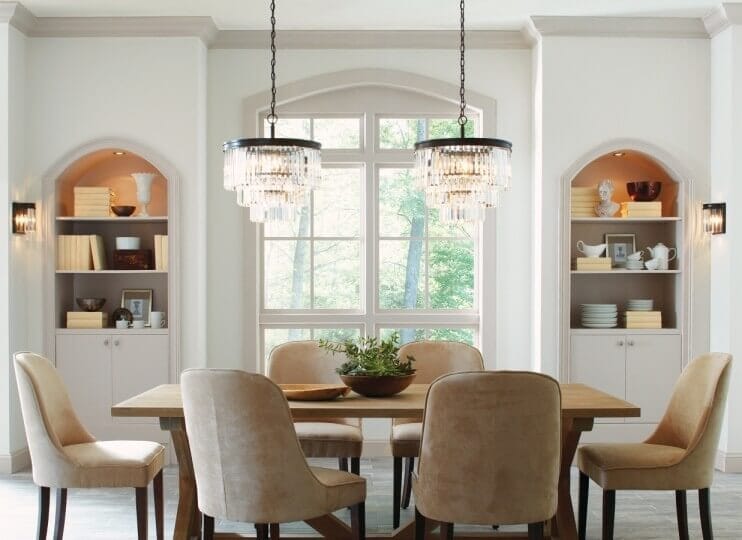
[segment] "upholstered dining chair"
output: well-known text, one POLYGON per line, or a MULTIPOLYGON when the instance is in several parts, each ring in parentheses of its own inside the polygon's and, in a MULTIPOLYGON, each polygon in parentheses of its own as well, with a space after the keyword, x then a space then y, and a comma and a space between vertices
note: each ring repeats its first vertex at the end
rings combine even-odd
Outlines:
POLYGON ((603 490, 602 540, 612 540, 614 531, 615 500, 616 490, 662 490, 675 491, 677 516, 680 540, 688 540, 686 490, 699 490, 699 499, 703 540, 713 540, 709 493, 713 478, 714 464, 723 419, 731 369, 731 355, 719 353, 711 353, 699 357, 687 366, 677 383, 666 412, 652 435, 642 443, 606 444, 590 444, 579 449, 578 464, 580 471, 578 525, 579 539, 584 540, 586 536, 589 480, 595 481, 603 490))
POLYGON ((259 539, 268 540, 268 529, 272 540, 278 540, 280 523, 315 519, 347 507, 351 507, 351 521, 354 540, 365 539, 365 510, 366 482, 362 477, 343 471, 309 466, 296 436, 287 402, 280 388, 266 377, 237 370, 195 369, 184 372, 181 379, 186 428, 189 438, 198 496, 198 506, 203 515, 203 539, 213 539, 215 517, 255 524, 259 539))
MULTIPOLYGON (((429 384, 442 375, 453 372, 468 371, 480 371, 485 368, 480 350, 465 343, 450 341, 417 341, 403 345, 398 352, 401 359, 411 355, 415 358, 414 367, 416 371, 415 384, 429 384)), ((400 523, 400 508, 407 508, 410 502, 411 488, 411 475, 414 468, 414 460, 419 455, 422 425, 420 421, 412 419, 393 419, 390 442, 393 459, 393 525, 396 529, 400 523), (404 477, 404 488, 402 487, 403 471, 403 459, 405 460, 404 477)))
POLYGON ((417 471, 413 475, 412 487, 415 498, 415 540, 424 540, 427 519, 441 522, 441 539, 452 540, 454 524, 528 524, 529 540, 543 539, 544 522, 556 515, 561 447, 561 394, 559 384, 548 376, 530 372, 456 372, 442 376, 430 386, 426 399, 420 455, 417 471))
POLYGON ((147 539, 147 487, 152 481, 154 492, 156 535, 158 540, 164 539, 163 520, 163 492, 162 469, 164 462, 164 447, 158 443, 143 441, 97 441, 85 428, 76 415, 62 380, 51 362, 45 358, 31 352, 19 352, 13 356, 23 419, 31 458, 34 483, 39 487, 39 512, 37 534, 39 540, 46 539, 49 518, 50 488, 56 488, 56 507, 54 531, 54 540, 61 540, 64 532, 68 488, 135 488, 138 539, 147 539))
MULTIPOLYGON (((306 341, 288 342, 277 346, 271 351, 268 363, 267 375, 276 384, 342 384, 335 370, 347 359, 341 354, 335 354, 320 347, 318 341, 306 341)), ((350 471, 356 474, 360 474, 360 459, 362 452, 363 440, 361 420, 356 418, 324 418, 297 421, 294 426, 302 448, 306 457, 317 458, 325 457, 338 458, 340 470, 348 471, 348 462, 350 459, 350 471)))

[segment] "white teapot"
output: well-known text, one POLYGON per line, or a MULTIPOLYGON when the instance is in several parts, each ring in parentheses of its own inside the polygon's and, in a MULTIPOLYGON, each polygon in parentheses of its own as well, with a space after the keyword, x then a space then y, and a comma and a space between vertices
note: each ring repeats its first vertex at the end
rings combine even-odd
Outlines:
POLYGON ((675 259, 677 255, 677 251, 676 248, 669 248, 660 242, 654 246, 654 248, 649 247, 645 248, 650 252, 651 258, 659 260, 658 270, 669 270, 669 262, 675 259))

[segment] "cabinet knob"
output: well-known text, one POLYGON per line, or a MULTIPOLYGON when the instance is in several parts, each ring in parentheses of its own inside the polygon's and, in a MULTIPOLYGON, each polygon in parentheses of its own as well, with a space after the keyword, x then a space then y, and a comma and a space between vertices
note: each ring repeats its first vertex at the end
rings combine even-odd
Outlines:
POLYGON ((114 345, 115 346, 117 346, 118 347, 120 343, 118 339, 117 339, 113 341, 114 345))
POLYGON ((617 346, 621 347, 624 346, 624 342, 623 340, 619 340, 617 343, 617 346))
POLYGON ((636 343, 632 340, 629 340, 628 343, 629 346, 634 346, 635 344, 636 343))
POLYGON ((108 347, 110 344, 110 340, 106 338, 103 342, 104 346, 108 347))

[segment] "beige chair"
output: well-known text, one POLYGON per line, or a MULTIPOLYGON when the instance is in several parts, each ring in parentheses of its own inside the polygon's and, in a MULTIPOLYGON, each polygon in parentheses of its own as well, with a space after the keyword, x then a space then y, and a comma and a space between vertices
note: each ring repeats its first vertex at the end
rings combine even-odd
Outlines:
POLYGON ((163 539, 163 496, 162 469, 164 461, 164 448, 159 443, 140 441, 97 441, 83 426, 76 415, 59 374, 47 359, 33 353, 21 352, 13 355, 22 412, 32 464, 34 482, 39 486, 39 511, 37 539, 46 539, 49 514, 50 488, 56 488, 56 506, 54 538, 61 539, 63 535, 68 488, 108 488, 135 487, 138 536, 139 540, 147 538, 147 487, 152 481, 154 489, 157 540, 163 539))
POLYGON ((420 457, 417 471, 413 476, 413 490, 415 497, 415 540, 424 540, 427 519, 441 522, 441 539, 452 539, 454 523, 484 525, 493 524, 528 524, 529 540, 543 539, 543 523, 556 515, 561 447, 561 395, 558 383, 550 377, 536 373, 503 371, 455 373, 442 376, 431 385, 426 400, 420 457))
POLYGON ((731 355, 712 352, 695 359, 684 371, 677 383, 667 410, 653 434, 644 443, 624 444, 591 444, 580 448, 577 459, 580 471, 579 492, 579 538, 584 540, 586 535, 587 506, 589 478, 603 488, 603 540, 613 539, 616 490, 671 490, 676 492, 676 505, 680 540, 688 540, 686 490, 699 490, 699 497, 703 540, 712 540, 709 489, 712 483, 715 459, 723 419, 731 369, 731 355))
MULTIPOLYGON (((335 370, 345 361, 345 356, 320 348, 317 341, 294 341, 281 344, 273 349, 269 357, 267 375, 276 384, 342 384, 335 370)), ((339 418, 333 419, 323 419, 298 421, 294 424, 304 455, 311 458, 329 457, 338 458, 341 470, 348 471, 348 460, 350 460, 350 470, 355 474, 360 474, 360 457, 362 453, 363 440, 361 420, 356 418, 348 419, 339 418)))
POLYGON ((298 442, 287 402, 280 388, 264 376, 233 370, 198 370, 186 370, 181 379, 186 427, 190 443, 198 496, 198 505, 203 515, 203 539, 210 540, 214 533, 214 518, 254 523, 260 539, 267 540, 270 525, 272 540, 278 539, 280 523, 308 520, 326 515, 343 508, 350 507, 354 540, 365 538, 365 479, 347 472, 309 466, 298 442))
MULTIPOLYGON (((400 359, 412 355, 416 360, 413 365, 416 370, 416 376, 413 382, 417 384, 430 384, 440 376, 448 373, 464 371, 480 371, 484 369, 483 359, 479 350, 465 343, 449 341, 416 341, 401 346, 399 353, 400 359)), ((400 519, 400 507, 405 509, 409 506, 411 490, 411 475, 414 468, 414 460, 419 455, 422 423, 416 420, 406 419, 393 419, 391 435, 391 449, 393 457, 393 528, 399 527, 400 519), (404 474, 404 490, 402 486, 402 475, 403 458, 406 458, 404 474)))

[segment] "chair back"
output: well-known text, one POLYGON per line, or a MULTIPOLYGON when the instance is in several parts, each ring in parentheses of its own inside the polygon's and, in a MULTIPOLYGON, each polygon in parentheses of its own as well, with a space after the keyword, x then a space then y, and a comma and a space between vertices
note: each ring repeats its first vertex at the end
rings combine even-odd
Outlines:
POLYGON ((318 341, 306 340, 287 342, 277 346, 271 351, 268 362, 267 374, 270 379, 278 384, 343 384, 335 370, 347 360, 346 356, 321 348, 318 341))
POLYGON ((472 524, 520 524, 540 522, 550 518, 556 513, 561 446, 561 395, 558 383, 548 376, 529 372, 502 372, 456 372, 440 377, 431 385, 426 400, 419 467, 413 484, 417 508, 428 518, 445 522, 472 524))
POLYGON ((55 487, 60 476, 60 469, 69 465, 69 461, 62 450, 64 446, 92 442, 96 439, 85 429, 75 412, 61 377, 48 359, 30 352, 19 352, 14 355, 14 364, 21 408, 32 464, 34 480, 37 484, 49 487, 55 487))
POLYGON ((442 375, 449 373, 467 371, 482 371, 484 367, 483 357, 478 349, 465 343, 450 341, 440 341, 423 340, 408 343, 399 348, 399 357, 404 360, 409 356, 416 358, 413 366, 416 370, 415 384, 429 384, 442 375))
POLYGON ((199 508, 209 516, 251 523, 280 523, 301 520, 311 514, 314 504, 324 503, 325 493, 307 464, 294 430, 288 405, 282 391, 266 377, 237 370, 193 369, 184 372, 181 379, 183 405, 197 487, 199 508))

